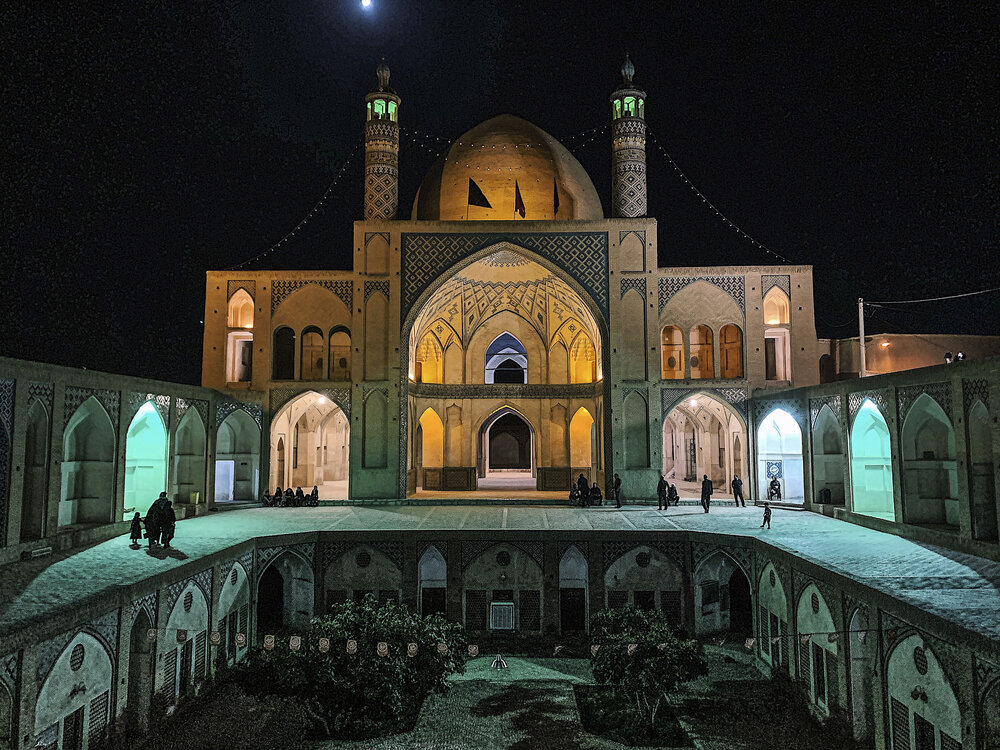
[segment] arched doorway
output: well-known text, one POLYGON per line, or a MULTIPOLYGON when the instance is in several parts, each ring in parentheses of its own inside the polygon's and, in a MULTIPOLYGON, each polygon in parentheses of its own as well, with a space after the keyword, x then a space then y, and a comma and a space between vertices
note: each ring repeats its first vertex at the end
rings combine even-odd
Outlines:
POLYGON ((294 398, 282 407, 271 421, 270 442, 271 448, 270 489, 301 486, 307 495, 315 485, 321 500, 347 499, 349 495, 350 424, 341 407, 330 398, 316 391, 308 391, 294 398))
POLYGON ((812 449, 814 502, 828 502, 832 504, 843 504, 845 500, 843 443, 840 423, 829 407, 824 405, 819 412, 813 428, 812 449))
POLYGON ((802 503, 804 499, 803 459, 802 454, 802 432, 796 420, 787 412, 777 408, 765 417, 758 428, 757 441, 758 471, 758 494, 762 497, 766 497, 769 486, 773 479, 777 479, 781 490, 781 501, 802 503))
POLYGON ((110 701, 114 680, 114 671, 110 653, 105 643, 89 633, 80 631, 70 639, 45 677, 37 693, 34 733, 37 747, 57 747, 66 750, 81 750, 87 738, 101 735, 114 711, 110 701), (85 690, 73 691, 71 686, 81 683, 80 675, 86 675, 85 690))
POLYGON ((154 628, 145 608, 141 607, 131 627, 127 685, 127 721, 141 733, 148 730, 151 699, 153 692, 155 667, 153 642, 148 636, 149 631, 154 628))
POLYGON ((716 551, 708 556, 697 565, 694 576, 695 590, 695 633, 700 634, 727 631, 748 635, 752 630, 752 603, 749 580, 746 574, 734 559, 722 551, 716 551))
POLYGON ((949 418, 937 401, 926 394, 921 394, 914 402, 905 417, 901 436, 903 517, 906 523, 957 528, 959 524, 959 508, 955 454, 955 434, 949 418))
POLYGON ((890 520, 895 520, 890 452, 890 439, 888 427, 879 409, 870 399, 865 399, 854 418, 849 444, 851 467, 852 511, 857 513, 890 520))
POLYGON ((588 624, 588 598, 589 580, 588 565, 585 557, 576 545, 570 545, 559 562, 560 616, 560 632, 565 633, 586 631, 588 624))
POLYGON ((594 431, 595 422, 592 416, 586 408, 580 407, 570 421, 570 450, 571 476, 575 478, 582 474, 591 481, 594 475, 593 468, 597 464, 595 452, 596 443, 594 431))
POLYGON ((735 568, 730 576, 728 583, 730 606, 730 632, 742 634, 748 634, 752 632, 752 600, 750 583, 741 568, 735 568))
POLYGON ((604 575, 607 608, 618 608, 631 604, 641 609, 652 611, 658 609, 675 625, 681 625, 684 618, 684 575, 678 564, 658 549, 644 545, 638 545, 616 559, 608 568, 604 575))
POLYGON ((447 564, 442 554, 434 545, 429 545, 421 556, 418 565, 418 579, 420 610, 422 616, 437 614, 444 616, 446 612, 447 573, 447 564))
POLYGON ((206 449, 207 439, 205 427, 197 410, 189 408, 182 418, 177 428, 175 436, 173 497, 180 502, 191 502, 204 501, 206 478, 206 449))
POLYGON ((676 484, 681 498, 700 498, 700 483, 705 474, 714 482, 716 497, 728 495, 731 491, 730 482, 735 474, 745 479, 746 470, 742 448, 746 437, 746 428, 742 417, 727 403, 707 393, 694 392, 677 402, 663 419, 662 434, 662 470, 669 483, 676 484))
POLYGON ((241 409, 236 409, 219 426, 217 435, 216 456, 215 502, 252 502, 257 499, 259 482, 260 430, 254 419, 241 409))
POLYGON ((499 488, 524 489, 534 487, 535 463, 534 459, 535 447, 534 432, 531 426, 522 415, 510 408, 505 408, 498 411, 485 421, 480 429, 479 484, 480 488, 499 488))
POLYGON ((889 700, 890 730, 894 737, 912 738, 915 750, 933 750, 937 748, 958 748, 962 746, 962 712, 950 681, 941 663, 929 645, 919 635, 915 634, 904 639, 891 650, 885 672, 885 687, 889 700))
POLYGON ((152 402, 147 401, 139 409, 129 426, 126 437, 125 470, 125 486, 124 507, 143 511, 163 492, 167 491, 167 435, 166 428, 158 410, 152 402))
POLYGON ((417 469, 418 485, 424 490, 442 490, 442 468, 444 464, 444 425, 439 415, 431 408, 427 408, 420 417, 417 435, 417 461, 415 465, 417 469))
POLYGON ((44 536, 48 499, 49 419, 44 406, 38 400, 34 400, 29 408, 28 415, 28 422, 25 433, 25 469, 22 493, 22 506, 20 535, 21 541, 39 540, 44 536))
POLYGON ((276 567, 270 566, 261 575, 258 582, 256 619, 258 636, 277 633, 282 627, 283 623, 284 578, 276 567))
POLYGON ((273 559, 262 572, 257 582, 257 632, 259 637, 278 632, 283 629, 300 630, 307 626, 314 612, 314 579, 312 567, 298 554, 286 550, 273 559))
POLYGON ((67 424, 63 439, 62 486, 58 517, 59 527, 79 523, 108 523, 115 519, 115 431, 108 413, 95 397, 89 397, 76 411, 67 424))

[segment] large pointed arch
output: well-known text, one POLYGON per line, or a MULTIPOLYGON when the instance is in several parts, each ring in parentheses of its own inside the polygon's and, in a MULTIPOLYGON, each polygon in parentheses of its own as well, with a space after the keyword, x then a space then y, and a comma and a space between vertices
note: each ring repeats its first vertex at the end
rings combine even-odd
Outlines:
POLYGON ((207 458, 207 432, 198 410, 189 408, 177 426, 174 439, 173 478, 172 494, 175 500, 182 502, 196 502, 205 496, 207 458))
POLYGON ((115 468, 116 434, 111 418, 105 409, 95 397, 91 396, 79 406, 67 423, 63 436, 62 481, 58 519, 59 527, 80 523, 110 523, 121 512, 115 505, 115 468))
POLYGON ((270 450, 269 489, 301 486, 307 494, 315 486, 321 500, 345 499, 349 497, 350 423, 341 404, 344 400, 338 392, 308 390, 297 394, 282 404, 271 419, 269 440, 270 450))
POLYGON ((22 505, 20 535, 21 541, 39 540, 44 536, 48 509, 49 445, 50 435, 49 414, 41 401, 34 399, 30 404, 25 432, 24 473, 22 489, 22 505))
POLYGON ((237 408, 218 426, 216 440, 215 502, 226 502, 237 501, 252 502, 258 498, 260 449, 260 429, 256 422, 242 409, 237 408))
POLYGON ((148 507, 161 493, 167 491, 167 464, 168 442, 167 428, 153 401, 146 401, 138 409, 127 430, 125 446, 125 474, 124 507, 141 511, 148 507))
POLYGON ((894 498, 891 463, 891 443, 888 425, 880 410, 871 399, 865 399, 855 415, 851 427, 849 444, 852 500, 851 507, 853 512, 895 521, 894 498))
POLYGON ((662 431, 662 470, 669 483, 676 484, 680 497, 699 497, 702 477, 706 475, 713 481, 716 494, 728 494, 731 488, 730 482, 737 476, 744 482, 745 492, 748 472, 747 457, 744 449, 747 443, 747 427, 745 417, 728 401, 711 390, 691 390, 664 407, 668 409, 663 416, 662 431))

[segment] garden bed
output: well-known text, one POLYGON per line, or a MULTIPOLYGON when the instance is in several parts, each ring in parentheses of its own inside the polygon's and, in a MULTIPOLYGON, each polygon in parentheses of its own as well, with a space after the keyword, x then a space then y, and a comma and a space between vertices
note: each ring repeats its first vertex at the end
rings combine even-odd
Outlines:
POLYGON ((591 734, 633 747, 686 748, 695 746, 669 706, 665 706, 658 712, 655 726, 651 728, 645 723, 634 705, 622 696, 616 696, 610 688, 594 685, 583 684, 573 686, 582 725, 591 734))

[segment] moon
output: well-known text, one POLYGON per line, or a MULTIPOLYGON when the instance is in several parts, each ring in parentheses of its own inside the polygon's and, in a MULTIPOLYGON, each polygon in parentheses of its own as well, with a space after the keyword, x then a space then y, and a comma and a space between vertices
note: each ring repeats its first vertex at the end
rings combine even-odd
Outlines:
POLYGON ((370 8, 372 4, 372 0, 361 0, 361 3, 362 7, 367 8, 365 9, 370 8))

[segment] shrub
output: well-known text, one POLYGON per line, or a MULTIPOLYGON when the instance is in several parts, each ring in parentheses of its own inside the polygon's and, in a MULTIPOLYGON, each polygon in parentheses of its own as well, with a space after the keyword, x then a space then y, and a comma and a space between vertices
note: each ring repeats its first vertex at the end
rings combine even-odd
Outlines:
POLYGON ((436 615, 423 618, 394 603, 379 604, 370 595, 361 603, 350 602, 333 606, 327 616, 314 618, 303 634, 300 651, 291 651, 288 639, 278 639, 272 651, 254 648, 246 665, 233 670, 233 678, 249 692, 259 695, 275 695, 293 698, 311 720, 311 735, 323 738, 368 738, 410 729, 426 696, 444 692, 448 689, 448 676, 464 669, 466 643, 463 628, 436 615), (357 652, 350 655, 345 647, 348 640, 357 640, 357 652), (378 656, 377 643, 388 643, 388 655, 378 656), (331 640, 328 652, 319 650, 320 637, 331 640), (417 655, 408 656, 407 644, 418 644, 417 655), (448 653, 439 653, 437 643, 448 643, 448 653))
POLYGON ((592 624, 593 640, 600 647, 591 660, 594 677, 598 683, 610 686, 619 697, 634 703, 641 719, 650 728, 655 727, 658 712, 666 696, 683 683, 707 673, 707 663, 700 643, 678 639, 668 620, 658 611, 645 611, 629 606, 622 608, 603 610, 596 615, 592 624))

